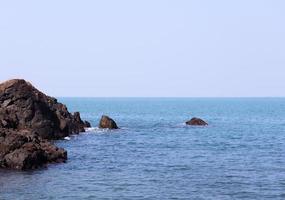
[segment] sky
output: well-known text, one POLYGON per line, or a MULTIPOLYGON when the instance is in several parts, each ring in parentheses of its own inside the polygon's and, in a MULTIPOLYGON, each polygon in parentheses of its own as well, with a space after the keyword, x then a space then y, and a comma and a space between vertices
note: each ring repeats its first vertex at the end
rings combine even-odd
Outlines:
POLYGON ((62 97, 66 96, 73 97, 280 97, 285 95, 285 0, 136 0, 76 0, 51 0, 47 1, 29 0, 0 0, 0 82, 13 78, 22 78, 29 81, 41 90, 51 96, 62 97))

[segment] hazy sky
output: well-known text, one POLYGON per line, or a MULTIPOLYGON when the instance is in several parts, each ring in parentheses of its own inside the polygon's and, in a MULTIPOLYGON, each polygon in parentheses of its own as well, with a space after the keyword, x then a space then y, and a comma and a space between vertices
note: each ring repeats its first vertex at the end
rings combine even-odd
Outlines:
POLYGON ((189 97, 218 96, 285 96, 285 0, 279 0, 132 0, 76 0, 51 0, 45 1, 33 0, 0 0, 0 81, 12 78, 23 78, 29 80, 42 90, 50 95, 59 96, 183 96, 189 97))

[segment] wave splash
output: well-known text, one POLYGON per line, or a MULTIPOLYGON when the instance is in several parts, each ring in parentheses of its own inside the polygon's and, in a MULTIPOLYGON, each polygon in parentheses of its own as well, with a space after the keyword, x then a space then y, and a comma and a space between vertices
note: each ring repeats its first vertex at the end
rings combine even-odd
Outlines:
POLYGON ((96 133, 106 133, 112 131, 111 129, 105 128, 93 127, 89 127, 91 128, 85 128, 85 133, 83 134, 96 133))

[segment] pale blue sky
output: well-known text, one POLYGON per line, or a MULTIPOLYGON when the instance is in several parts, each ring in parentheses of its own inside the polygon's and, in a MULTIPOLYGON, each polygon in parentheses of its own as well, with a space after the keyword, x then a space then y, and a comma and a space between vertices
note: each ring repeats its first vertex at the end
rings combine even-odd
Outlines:
POLYGON ((57 96, 179 96, 187 97, 223 96, 285 96, 285 0, 171 0, 102 0, 98 1, 76 0, 51 0, 45 1, 33 0, 0 0, 0 81, 12 78, 25 78, 50 95, 57 96))

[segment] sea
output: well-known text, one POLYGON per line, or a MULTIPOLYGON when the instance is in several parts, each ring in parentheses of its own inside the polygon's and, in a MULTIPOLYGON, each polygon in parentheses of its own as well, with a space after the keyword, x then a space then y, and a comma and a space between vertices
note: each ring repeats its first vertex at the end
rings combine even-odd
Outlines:
POLYGON ((68 152, 68 159, 66 163, 49 165, 45 168, 31 171, 0 170, 0 200, 47 200, 60 199, 67 200, 71 199, 102 200, 166 200, 170 199, 219 200, 246 199, 260 200, 265 199, 285 199, 285 98, 57 98, 61 102, 66 104, 70 112, 80 111, 82 118, 91 122, 92 126, 84 132, 55 142, 58 146, 65 148, 68 152), (108 115, 116 121, 120 129, 116 130, 99 129, 98 124, 102 115, 108 115), (198 117, 207 121, 209 125, 204 127, 194 127, 185 125, 185 121, 189 120, 193 117, 198 117))

